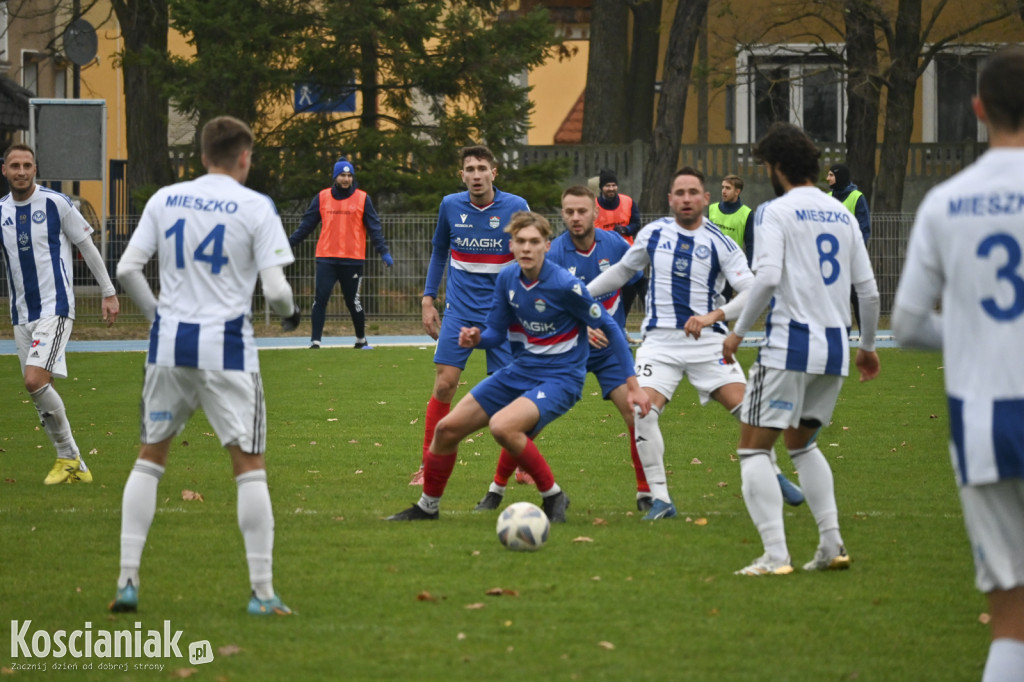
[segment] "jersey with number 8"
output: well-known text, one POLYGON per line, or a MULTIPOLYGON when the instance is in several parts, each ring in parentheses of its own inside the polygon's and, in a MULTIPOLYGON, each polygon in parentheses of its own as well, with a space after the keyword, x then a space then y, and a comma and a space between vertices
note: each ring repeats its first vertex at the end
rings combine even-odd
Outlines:
POLYGON ((252 297, 260 270, 277 265, 286 265, 295 261, 273 200, 222 174, 207 174, 197 179, 162 188, 148 202, 129 244, 150 255, 158 253, 160 281, 157 316, 150 334, 149 364, 184 366, 204 369, 258 371, 258 360, 250 317, 252 297))
POLYGON ((755 217, 756 240, 755 245, 754 270, 767 266, 779 267, 782 274, 766 324, 766 337, 759 356, 760 364, 767 367, 812 373, 847 376, 849 361, 848 335, 851 324, 850 292, 852 284, 872 280, 874 275, 856 218, 838 201, 814 187, 797 187, 778 198, 760 206, 755 217))

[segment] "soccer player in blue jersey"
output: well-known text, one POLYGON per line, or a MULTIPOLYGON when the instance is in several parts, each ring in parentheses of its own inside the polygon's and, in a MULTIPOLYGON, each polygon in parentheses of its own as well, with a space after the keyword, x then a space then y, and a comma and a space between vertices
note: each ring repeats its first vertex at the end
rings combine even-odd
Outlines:
POLYGON ((270 307, 284 317, 282 325, 287 332, 297 327, 300 316, 282 267, 295 261, 273 200, 244 186, 252 164, 253 135, 248 125, 234 117, 222 116, 209 120, 201 132, 202 160, 208 172, 196 179, 161 188, 149 201, 116 270, 119 281, 152 324, 141 402, 142 447, 123 490, 120 573, 111 612, 137 611, 141 557, 156 508, 158 483, 164 473, 172 439, 183 430, 194 411, 200 406, 230 455, 237 488, 237 519, 243 537, 252 591, 247 610, 252 615, 291 614, 271 584, 274 522, 265 464, 266 410, 251 317, 252 296, 258 276, 270 307), (142 271, 154 253, 159 261, 160 295, 157 301, 142 271))
MULTIPOLYGON (((422 461, 425 465, 435 426, 449 411, 458 387, 458 383, 472 349, 460 347, 458 341, 461 326, 482 326, 490 308, 496 278, 499 271, 513 261, 508 236, 503 230, 514 213, 530 209, 522 197, 500 191, 493 184, 498 172, 496 158, 486 146, 464 147, 460 153, 461 164, 460 177, 467 187, 467 191, 445 196, 441 202, 422 302, 422 324, 427 334, 437 341, 434 358, 436 372, 432 393, 425 413, 422 461), (448 268, 443 320, 435 305, 446 264, 448 268)), ((508 343, 487 349, 487 373, 493 373, 511 360, 508 343)), ((410 481, 410 485, 423 485, 424 469, 422 465, 410 481)))
POLYGON ((423 494, 415 505, 387 518, 393 521, 437 520, 440 500, 457 458, 457 444, 466 436, 488 425, 495 440, 533 477, 542 497, 542 507, 552 522, 564 522, 569 499, 556 482, 547 463, 532 439, 550 422, 567 411, 580 399, 589 355, 587 327, 600 328, 608 339, 622 371, 627 375, 627 402, 644 415, 651 405, 632 372, 632 357, 625 334, 604 308, 587 293, 582 283, 565 269, 544 260, 550 245, 551 228, 546 219, 532 212, 517 213, 507 227, 516 264, 499 273, 492 296, 492 305, 483 330, 476 326, 460 328, 458 341, 461 348, 492 348, 511 341, 514 360, 477 385, 437 424, 427 460, 423 494))
MULTIPOLYGON (((739 367, 723 363, 721 341, 727 331, 724 321, 735 318, 747 299, 743 293, 754 281, 743 251, 703 214, 710 197, 705 189, 703 174, 686 166, 674 175, 667 201, 673 214, 643 227, 626 256, 587 286, 593 295, 602 295, 618 286, 636 272, 651 266, 645 318, 642 324, 644 338, 636 357, 637 378, 652 402, 651 413, 636 421, 636 445, 654 501, 644 520, 655 520, 674 517, 677 512, 668 490, 664 459, 665 445, 658 418, 685 375, 697 390, 702 404, 715 400, 736 416, 744 395, 745 379, 739 367), (739 294, 726 304, 722 293, 727 283, 739 294)), ((803 501, 798 488, 778 473, 779 486, 789 486, 795 505, 803 501)))
MULTIPOLYGON (((595 195, 588 187, 577 185, 565 189, 561 199, 561 215, 567 230, 554 239, 546 257, 546 261, 562 266, 586 284, 619 260, 629 248, 629 243, 616 231, 595 229, 595 195)), ((598 329, 589 329, 591 347, 586 369, 597 377, 604 399, 612 401, 621 414, 628 429, 631 455, 637 481, 637 507, 645 513, 651 506, 650 492, 634 442, 634 417, 632 408, 627 399, 627 374, 603 333, 598 329)), ((494 480, 485 496, 476 507, 477 511, 497 509, 503 498, 508 480, 516 466, 516 459, 502 450, 494 480)), ((626 316, 620 289, 594 299, 600 302, 621 328, 625 330, 626 316)), ((639 272, 632 281, 637 281, 640 276, 639 272)))
POLYGON ((1024 363, 1015 351, 1024 332, 1024 268, 1020 267, 1024 232, 1024 115, 1024 48, 1014 45, 987 57, 979 78, 973 111, 988 129, 989 149, 973 165, 932 189, 920 204, 894 306, 893 330, 900 345, 943 350, 950 432, 949 451, 960 492, 964 519, 974 558, 976 587, 987 595, 992 639, 982 679, 986 682, 1021 681, 1024 668, 1024 363))
POLYGON ((771 464, 770 450, 782 433, 819 531, 819 544, 813 558, 802 567, 807 571, 849 568, 850 561, 840 533, 832 472, 816 441, 819 430, 829 423, 849 365, 850 289, 853 284, 859 296, 862 334, 855 361, 863 381, 877 377, 880 367, 874 348, 880 301, 871 264, 855 217, 846 208, 814 187, 819 173, 819 151, 802 129, 787 123, 775 123, 755 147, 755 155, 765 165, 778 198, 759 206, 756 215, 755 275, 747 303, 722 349, 726 362, 733 362, 739 344, 766 307, 771 306, 757 360, 749 371, 749 382, 742 406, 739 455, 744 501, 764 544, 764 554, 736 574, 750 576, 790 574, 793 570, 786 541, 781 495, 771 464))
POLYGON ((53 377, 67 377, 65 352, 75 317, 75 298, 71 279, 72 255, 70 244, 74 243, 101 288, 103 319, 111 326, 119 314, 119 303, 101 255, 91 239, 93 230, 67 196, 35 184, 37 170, 33 148, 16 143, 5 152, 2 172, 12 191, 0 200, 0 248, 6 265, 10 290, 10 312, 14 328, 14 335, 25 386, 32 400, 44 429, 57 451, 56 462, 44 480, 45 485, 93 481, 93 475, 83 460, 66 415, 64 403, 53 385, 53 377))

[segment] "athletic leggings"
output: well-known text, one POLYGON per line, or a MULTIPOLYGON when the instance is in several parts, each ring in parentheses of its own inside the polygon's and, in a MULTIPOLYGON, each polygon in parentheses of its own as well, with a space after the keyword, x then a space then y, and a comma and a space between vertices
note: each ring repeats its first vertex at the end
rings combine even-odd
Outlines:
POLYGON ((356 338, 365 338, 365 314, 360 301, 359 295, 363 273, 364 264, 340 264, 318 261, 316 262, 315 283, 315 296, 311 314, 312 322, 311 340, 320 342, 325 322, 327 305, 336 282, 340 282, 346 305, 350 313, 354 328, 356 338))

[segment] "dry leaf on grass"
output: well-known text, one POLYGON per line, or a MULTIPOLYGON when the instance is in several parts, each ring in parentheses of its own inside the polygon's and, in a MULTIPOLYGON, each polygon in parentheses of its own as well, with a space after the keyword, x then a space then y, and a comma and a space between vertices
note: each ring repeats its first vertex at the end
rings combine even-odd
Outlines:
POLYGON ((172 678, 183 679, 189 678, 199 671, 195 668, 180 668, 173 671, 171 675, 172 678))
POLYGON ((690 463, 695 465, 699 465, 702 464, 701 460, 697 458, 693 458, 690 463))
POLYGON ((598 526, 603 525, 607 525, 607 521, 605 519, 597 517, 593 520, 592 525, 598 526))
POLYGON ((232 656, 237 654, 241 652, 242 650, 240 646, 233 644, 229 645, 226 645, 218 649, 218 655, 223 656, 232 656))
POLYGON ((429 591, 422 591, 416 597, 418 601, 437 601, 437 598, 432 595, 429 591))
POLYGON ((607 641, 598 642, 598 646, 606 650, 614 650, 616 646, 612 643, 607 641))
POLYGON ((593 539, 585 536, 578 536, 571 541, 574 543, 582 543, 593 542, 593 539))
POLYGON ((517 596, 519 595, 518 591, 499 587, 495 587, 490 589, 485 592, 486 595, 491 596, 517 596))
POLYGON ((708 522, 707 518, 705 518, 701 517, 694 520, 694 525, 701 526, 705 526, 709 523, 708 522))
POLYGON ((465 605, 464 608, 468 610, 477 610, 485 608, 485 604, 479 602, 465 605))
POLYGON ((197 492, 183 488, 181 496, 184 501, 196 501, 203 502, 205 501, 203 495, 197 492))

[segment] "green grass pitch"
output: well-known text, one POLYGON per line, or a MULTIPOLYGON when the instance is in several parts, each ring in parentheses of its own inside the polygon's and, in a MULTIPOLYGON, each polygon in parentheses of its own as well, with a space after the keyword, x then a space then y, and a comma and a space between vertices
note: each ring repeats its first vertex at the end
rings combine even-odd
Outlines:
MULTIPOLYGON (((138 411, 143 353, 72 354, 69 379, 57 381, 80 446, 96 477, 93 485, 42 486, 55 454, 22 387, 16 357, 0 357, 0 665, 16 679, 160 680, 191 675, 203 680, 959 680, 980 678, 988 643, 984 598, 973 589, 973 571, 946 445, 947 423, 939 355, 882 350, 882 377, 866 384, 848 378, 831 424, 818 440, 834 471, 843 535, 854 564, 846 572, 751 578, 732 575, 763 551, 740 495, 736 423, 717 403, 702 408, 686 383, 662 416, 671 487, 681 518, 650 523, 635 512, 633 475, 621 420, 590 377, 579 405, 544 431, 537 443, 572 501, 567 524, 553 527, 548 545, 536 553, 509 553, 495 538, 496 513, 471 512, 491 479, 498 450, 486 430, 462 444, 438 523, 395 524, 380 520, 417 500, 420 489, 406 485, 420 458, 423 414, 433 377, 432 348, 378 348, 371 353, 346 349, 263 351, 261 359, 268 406, 268 470, 276 519, 275 588, 298 615, 288 618, 255 619, 245 613, 249 589, 229 461, 200 412, 174 444, 142 562, 139 614, 108 615, 118 570, 121 491, 138 449, 138 411), (134 630, 180 629, 183 658, 29 658, 11 653, 12 621, 28 621, 29 631, 134 630), (187 643, 209 640, 215 660, 201 665, 189 664, 187 643), (204 501, 184 501, 182 490, 200 492, 204 501), (52 678, 54 663, 78 667, 52 678), (47 673, 19 669, 27 664, 49 665, 47 673), (162 665, 163 671, 135 670, 138 663, 162 665), (101 665, 125 665, 124 673, 100 669, 101 665)), ((789 546, 797 568, 812 557, 818 537, 807 506, 785 509, 789 546)), ((532 487, 510 486, 505 502, 540 499, 532 487)), ((482 360, 475 356, 463 377, 471 385, 483 378, 482 360)))

